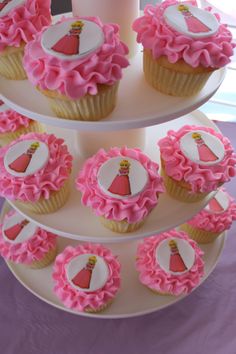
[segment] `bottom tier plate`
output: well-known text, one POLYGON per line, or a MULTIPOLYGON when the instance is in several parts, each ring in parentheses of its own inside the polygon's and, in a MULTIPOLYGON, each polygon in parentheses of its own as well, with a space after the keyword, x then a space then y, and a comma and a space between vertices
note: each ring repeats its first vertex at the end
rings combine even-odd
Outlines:
MULTIPOLYGON (((43 301, 59 309, 75 314, 90 317, 108 319, 112 319, 133 317, 151 313, 164 308, 177 302, 184 298, 186 295, 177 297, 156 295, 150 291, 139 282, 137 273, 134 266, 137 241, 133 241, 128 243, 110 244, 105 245, 110 248, 114 254, 118 256, 122 266, 122 287, 111 306, 104 311, 96 314, 79 313, 64 307, 53 292, 52 265, 42 269, 37 270, 33 270, 21 265, 17 265, 10 262, 6 262, 9 268, 19 282, 32 293, 43 301)), ((215 267, 223 249, 225 238, 223 233, 214 243, 200 246, 204 252, 205 270, 205 275, 202 281, 206 280, 215 267)), ((58 237, 59 253, 68 245, 77 245, 79 241, 58 237)), ((2 213, 6 212, 6 203, 2 213)))

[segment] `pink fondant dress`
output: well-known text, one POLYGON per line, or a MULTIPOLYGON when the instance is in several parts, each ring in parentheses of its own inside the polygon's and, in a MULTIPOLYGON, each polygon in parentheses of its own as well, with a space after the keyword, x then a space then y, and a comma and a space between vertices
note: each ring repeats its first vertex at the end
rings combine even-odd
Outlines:
POLYGON ((10 164, 9 163, 9 168, 14 171, 16 172, 23 173, 26 171, 29 165, 33 155, 35 151, 35 149, 33 149, 29 148, 26 153, 24 153, 15 160, 10 164))
POLYGON ((218 160, 218 158, 214 153, 205 143, 202 139, 197 139, 195 140, 196 142, 199 156, 199 160, 205 162, 209 162, 218 160))
POLYGON ((130 195, 131 194, 131 190, 129 176, 129 169, 120 169, 119 172, 120 173, 116 176, 108 189, 111 193, 116 194, 122 196, 130 195))
POLYGON ((16 223, 18 224, 14 225, 11 227, 5 230, 4 231, 4 232, 6 236, 9 240, 15 240, 24 227, 25 225, 23 220, 21 223, 16 223))
POLYGON ((3 10, 6 5, 12 1, 13 0, 4 0, 4 1, 0 3, 0 11, 3 10))
POLYGON ((212 211, 216 212, 220 212, 224 211, 224 209, 217 200, 216 198, 212 198, 209 203, 209 209, 212 211))
POLYGON ((190 32, 194 33, 209 32, 211 29, 207 26, 200 20, 196 17, 192 15, 190 11, 186 10, 187 11, 182 11, 189 33, 190 32))
POLYGON ((176 250, 171 250, 170 261, 169 267, 170 271, 175 272, 182 272, 186 270, 187 270, 187 268, 182 258, 179 253, 178 249, 174 249, 176 250))
POLYGON ((81 270, 74 276, 72 280, 73 284, 83 289, 89 289, 92 275, 93 269, 95 265, 88 263, 87 263, 86 267, 81 270))
POLYGON ((72 30, 70 30, 70 32, 61 38, 52 48, 55 51, 66 55, 70 55, 79 54, 79 52, 80 38, 78 33, 72 30))

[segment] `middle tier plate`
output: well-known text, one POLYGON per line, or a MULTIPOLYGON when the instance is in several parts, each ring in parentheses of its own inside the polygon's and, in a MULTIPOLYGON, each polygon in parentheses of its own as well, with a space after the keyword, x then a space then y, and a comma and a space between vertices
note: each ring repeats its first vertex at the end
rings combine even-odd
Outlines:
MULTIPOLYGON (((88 208, 81 205, 81 195, 75 188, 74 180, 78 172, 83 165, 84 159, 76 156, 71 181, 71 192, 69 200, 61 209, 54 213, 50 214, 38 215, 25 210, 26 209, 16 207, 12 201, 8 200, 9 203, 25 217, 34 222, 39 226, 58 235, 73 239, 84 241, 111 243, 123 242, 138 239, 156 234, 175 227, 191 218, 203 208, 214 194, 212 193, 202 201, 195 203, 185 203, 172 199, 169 195, 165 193, 161 195, 157 207, 155 207, 142 227, 133 233, 123 234, 114 233, 101 225, 99 218, 88 208)), ((175 120, 170 123, 166 123, 160 126, 154 126, 146 129, 146 146, 143 151, 154 161, 159 162, 159 152, 157 146, 157 141, 164 136, 169 129, 177 130, 185 124, 210 126, 218 130, 215 124, 208 120, 206 116, 200 112, 196 111, 188 115, 175 120)), ((52 131, 55 135, 64 137, 72 153, 73 151, 73 136, 71 130, 65 131, 53 128, 53 131, 48 128, 48 132, 52 131)))

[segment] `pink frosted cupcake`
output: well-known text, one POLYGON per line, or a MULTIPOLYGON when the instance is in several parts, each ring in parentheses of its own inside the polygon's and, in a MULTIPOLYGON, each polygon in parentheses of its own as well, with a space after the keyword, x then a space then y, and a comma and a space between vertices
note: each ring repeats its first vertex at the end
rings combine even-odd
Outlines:
POLYGON ((18 138, 22 135, 28 132, 43 132, 43 127, 36 121, 34 121, 16 112, 8 107, 4 102, 0 100, 0 144, 5 145, 18 138))
POLYGON ((38 227, 33 223, 28 221, 24 217, 12 210, 4 218, 3 223, 0 227, 0 255, 6 260, 19 264, 23 264, 31 268, 37 269, 45 267, 51 263, 55 258, 57 250, 57 236, 38 227))
POLYGON ((22 65, 22 61, 25 44, 32 40, 34 35, 40 31, 44 26, 48 26, 51 22, 50 6, 51 2, 50 0, 5 0, 0 2, 0 74, 9 79, 21 80, 26 78, 26 74, 22 65))
POLYGON ((30 133, 22 136, 18 139, 0 150, 0 195, 15 202, 17 206, 22 207, 39 214, 54 212, 65 204, 69 195, 69 179, 72 167, 72 157, 62 139, 58 138, 52 134, 30 133))
POLYGON ((160 151, 162 166, 162 173, 167 192, 174 198, 186 202, 194 202, 202 199, 211 192, 218 189, 222 184, 228 181, 235 176, 236 155, 233 151, 230 141, 219 132, 216 132, 213 128, 200 126, 190 126, 186 125, 176 132, 172 130, 168 131, 167 136, 161 139, 158 143, 160 151))
POLYGON ((233 221, 236 220, 236 204, 234 201, 234 199, 227 194, 224 189, 220 189, 210 201, 206 207, 199 212, 199 213, 186 223, 180 226, 180 229, 187 232, 190 237, 199 243, 209 243, 213 242, 216 238, 231 227, 233 221))
POLYGON ((120 148, 114 147, 107 152, 102 149, 86 161, 76 180, 76 188, 82 192, 82 204, 92 208, 96 215, 100 217, 102 222, 105 226, 113 231, 122 233, 131 232, 142 226, 152 209, 157 205, 159 193, 164 191, 162 180, 158 173, 158 165, 152 161, 139 149, 120 148))
POLYGON ((74 248, 69 246, 60 254, 57 257, 54 266, 54 270, 52 275, 55 282, 54 290, 56 294, 66 307, 79 312, 98 312, 104 310, 114 299, 120 287, 120 264, 117 259, 110 250, 98 244, 83 244, 74 248))
POLYGON ((116 105, 116 100, 119 82, 122 77, 122 69, 126 68, 129 64, 127 59, 128 49, 126 45, 120 41, 119 34, 119 26, 115 24, 102 24, 98 18, 92 17, 84 18, 67 18, 56 24, 49 27, 36 35, 33 41, 25 47, 24 66, 30 82, 40 90, 48 99, 52 109, 57 117, 80 120, 99 120, 110 114, 116 105))
POLYGON ((139 278, 140 282, 154 292, 163 295, 170 295, 177 296, 190 293, 195 288, 199 285, 204 274, 204 265, 202 257, 203 253, 196 243, 196 242, 190 239, 185 232, 179 232, 175 230, 171 230, 171 231, 147 238, 143 242, 138 245, 137 253, 136 268, 139 273, 139 278))
POLYGON ((144 10, 144 15, 134 21, 133 26, 134 31, 137 32, 137 41, 142 44, 144 49, 143 54, 143 67, 145 78, 149 84, 162 93, 175 96, 188 96, 196 94, 200 91, 214 71, 226 66, 230 61, 235 45, 232 41, 232 35, 225 25, 220 24, 220 18, 218 14, 212 14, 210 8, 204 9, 199 8, 190 4, 190 2, 181 3, 175 0, 167 0, 155 5, 147 4, 144 10))

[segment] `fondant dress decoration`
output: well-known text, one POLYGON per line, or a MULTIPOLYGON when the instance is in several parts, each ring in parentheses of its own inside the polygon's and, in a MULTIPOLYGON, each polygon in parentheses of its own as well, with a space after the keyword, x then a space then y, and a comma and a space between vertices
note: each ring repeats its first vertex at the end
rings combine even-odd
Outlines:
POLYGON ((129 176, 129 172, 130 164, 127 160, 123 160, 120 162, 120 166, 118 174, 116 176, 108 189, 109 192, 122 196, 130 195, 131 194, 131 190, 129 176))
POLYGON ((18 157, 13 162, 9 164, 9 168, 14 171, 17 172, 22 173, 26 172, 27 169, 30 163, 34 153, 35 153, 39 146, 39 142, 35 142, 31 144, 29 149, 24 153, 18 157))
POLYGON ((4 231, 5 236, 9 239, 9 240, 14 241, 23 229, 29 222, 28 220, 24 219, 24 220, 12 226, 5 230, 4 231))
POLYGON ((0 11, 2 11, 8 3, 9 3, 13 0, 5 0, 1 2, 0 5, 0 11))
POLYGON ((203 162, 210 162, 218 160, 218 158, 214 153, 206 144, 202 138, 201 134, 199 133, 194 133, 193 132, 192 137, 197 145, 198 152, 199 156, 199 160, 203 162))
POLYGON ((88 261, 85 267, 81 270, 74 276, 72 280, 73 284, 83 289, 89 289, 92 276, 92 273, 97 261, 97 260, 96 256, 92 256, 90 257, 89 257, 88 261))
POLYGON ((77 21, 73 23, 72 22, 70 31, 57 42, 53 45, 52 49, 57 52, 67 55, 72 55, 79 54, 80 39, 80 35, 82 31, 84 24, 82 21, 77 21))
POLYGON ((196 17, 189 11, 189 7, 185 5, 182 4, 178 6, 178 9, 184 17, 187 27, 189 32, 196 33, 200 33, 205 32, 203 33, 209 32, 212 30, 207 26, 200 20, 196 17))
POLYGON ((169 241, 170 253, 171 251, 170 257, 169 270, 172 272, 183 272, 187 270, 187 268, 179 252, 177 244, 175 240, 171 240, 169 241))
POLYGON ((210 211, 214 212, 218 212, 219 213, 224 211, 224 208, 222 206, 215 197, 213 197, 208 204, 210 211))

